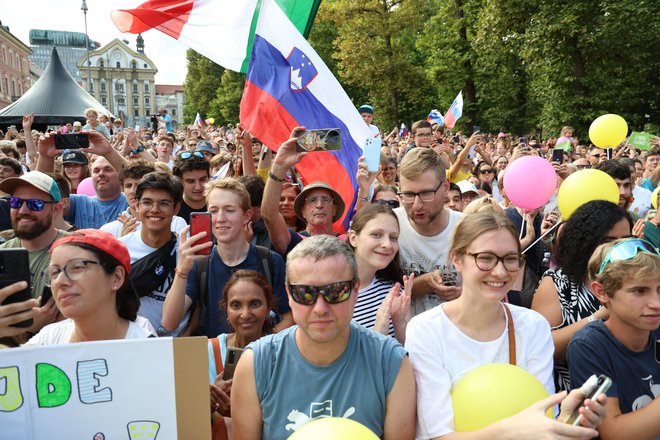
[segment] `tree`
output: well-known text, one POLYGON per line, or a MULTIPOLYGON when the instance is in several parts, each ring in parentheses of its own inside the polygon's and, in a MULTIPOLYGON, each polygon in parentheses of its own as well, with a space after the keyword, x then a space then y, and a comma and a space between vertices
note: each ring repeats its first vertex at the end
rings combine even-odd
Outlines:
POLYGON ((195 118, 197 112, 204 116, 210 115, 211 107, 211 102, 216 95, 216 93, 221 84, 221 79, 225 69, 207 58, 199 54, 192 49, 188 49, 187 54, 187 65, 188 69, 184 86, 184 92, 186 97, 186 101, 184 105, 184 121, 191 124, 195 118))
POLYGON ((216 96, 211 104, 210 115, 216 119, 216 123, 220 123, 225 124, 230 123, 234 124, 239 121, 240 107, 246 76, 244 74, 228 70, 225 70, 221 79, 221 83, 216 92, 216 96))

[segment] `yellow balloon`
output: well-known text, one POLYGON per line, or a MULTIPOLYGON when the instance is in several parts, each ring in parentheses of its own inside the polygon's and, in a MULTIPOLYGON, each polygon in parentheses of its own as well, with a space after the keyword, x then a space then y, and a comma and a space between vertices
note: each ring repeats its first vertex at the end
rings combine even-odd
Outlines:
POLYGON ((658 209, 658 196, 660 193, 660 186, 659 186, 652 192, 651 201, 652 205, 654 209, 658 209))
POLYGON ((288 439, 291 440, 334 440, 338 439, 347 440, 378 440, 378 437, 369 429, 360 423, 350 419, 339 417, 322 417, 307 423, 293 433, 288 439))
POLYGON ((588 202, 595 200, 605 200, 617 204, 619 200, 619 192, 618 187, 614 179, 604 172, 599 170, 591 169, 584 169, 576 172, 568 176, 562 183, 558 192, 558 204, 559 210, 563 219, 568 219, 576 209, 588 202))
POLYGON ((209 118, 209 122, 210 124, 214 124, 215 121, 214 118, 209 118))
MULTIPOLYGON (((480 367, 468 373, 457 383, 452 392, 452 403, 454 414, 454 420, 457 432, 475 431, 498 421, 516 414, 548 396, 548 392, 538 379, 522 368, 508 364, 489 364, 480 367)), ((552 408, 547 411, 548 417, 552 417, 552 408)))
POLYGON ((628 131, 628 126, 624 118, 618 115, 612 114, 606 114, 595 119, 592 123, 589 129, 589 137, 591 142, 600 148, 607 149, 615 147, 621 143, 626 138, 628 131))

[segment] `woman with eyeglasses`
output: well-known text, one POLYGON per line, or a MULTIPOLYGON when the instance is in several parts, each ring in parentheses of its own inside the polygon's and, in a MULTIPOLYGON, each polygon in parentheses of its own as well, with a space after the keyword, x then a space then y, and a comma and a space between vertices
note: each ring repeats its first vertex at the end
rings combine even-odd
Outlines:
POLYGON ((68 319, 46 326, 36 335, 28 341, 26 345, 46 345, 105 340, 155 337, 155 332, 147 320, 136 315, 140 305, 138 296, 129 280, 130 268, 130 255, 125 245, 108 233, 93 229, 82 229, 69 236, 56 240, 51 247, 50 265, 43 274, 46 284, 51 287, 53 297, 61 313, 68 319))
MULTIPOLYGON (((528 309, 506 304, 502 301, 523 266, 523 260, 517 232, 506 216, 486 212, 480 212, 465 216, 457 225, 452 239, 450 257, 463 279, 461 296, 414 317, 408 325, 406 345, 417 383, 417 439, 439 438, 455 439, 486 438, 530 439, 535 438, 564 438, 560 434, 573 438, 589 438, 596 435, 596 431, 580 426, 571 426, 563 423, 585 396, 577 389, 565 401, 558 421, 548 418, 545 413, 547 409, 565 399, 565 393, 552 395, 515 415, 473 432, 456 432, 451 394, 454 386, 469 372, 481 366, 493 363, 510 363, 522 368, 534 375, 545 387, 550 394, 555 393, 552 378, 552 340, 547 322, 537 313, 528 309)), ((587 407, 579 409, 586 415, 583 425, 592 427, 598 424, 603 414, 604 397, 598 403, 587 401, 587 407)))
POLYGON ((412 316, 410 308, 410 297, 414 275, 407 277, 402 272, 399 260, 398 250, 399 222, 391 208, 385 205, 372 203, 359 211, 354 217, 346 240, 349 246, 354 250, 358 267, 358 274, 361 285, 353 317, 356 322, 368 328, 372 328, 381 333, 396 337, 399 342, 404 343, 406 326, 412 316), (404 289, 399 288, 404 285, 404 289))
POLYGON ((567 390, 582 385, 570 383, 566 358, 566 349, 572 336, 587 324, 596 320, 607 320, 609 314, 607 309, 603 308, 588 286, 588 262, 595 249, 601 244, 631 235, 632 221, 626 212, 613 203, 605 201, 592 201, 578 208, 565 223, 559 226, 555 237, 551 262, 553 266, 544 273, 532 300, 532 309, 544 316, 552 328, 555 365, 554 369, 555 387, 559 390, 567 390))

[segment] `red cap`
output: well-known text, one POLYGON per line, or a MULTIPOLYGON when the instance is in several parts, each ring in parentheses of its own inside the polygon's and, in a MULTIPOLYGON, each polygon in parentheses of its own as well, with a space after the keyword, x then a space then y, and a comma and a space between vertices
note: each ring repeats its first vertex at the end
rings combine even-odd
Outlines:
POLYGON ((115 258, 121 265, 125 269, 127 274, 130 274, 131 261, 129 252, 125 244, 121 242, 109 233, 95 229, 82 229, 74 231, 72 235, 63 237, 55 241, 51 247, 50 252, 56 247, 63 244, 72 243, 83 243, 98 249, 115 258))

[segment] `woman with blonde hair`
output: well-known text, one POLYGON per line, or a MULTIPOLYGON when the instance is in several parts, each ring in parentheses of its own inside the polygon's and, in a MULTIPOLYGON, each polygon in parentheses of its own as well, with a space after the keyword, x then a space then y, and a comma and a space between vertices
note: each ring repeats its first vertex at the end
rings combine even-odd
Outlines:
POLYGON ((96 109, 92 108, 87 108, 84 112, 87 122, 82 128, 83 131, 88 130, 95 130, 104 135, 108 139, 110 139, 110 134, 106 126, 99 119, 99 113, 96 109))

